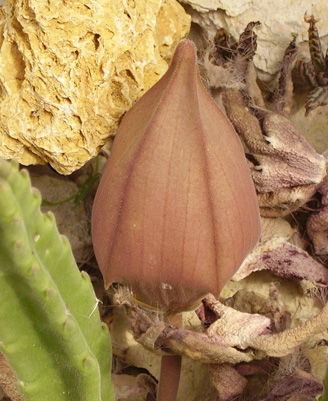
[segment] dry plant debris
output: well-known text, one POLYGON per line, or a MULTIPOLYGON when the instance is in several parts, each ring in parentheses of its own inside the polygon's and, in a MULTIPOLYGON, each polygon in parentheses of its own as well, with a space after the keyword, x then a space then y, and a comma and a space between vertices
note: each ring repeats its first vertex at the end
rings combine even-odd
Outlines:
POLYGON ((307 222, 307 232, 312 241, 315 253, 317 255, 327 261, 328 251, 328 176, 326 176, 318 188, 318 192, 321 196, 320 200, 320 204, 318 208, 309 218, 307 222))
MULTIPOLYGON (((211 53, 210 62, 215 66, 209 66, 211 74, 210 85, 220 89, 220 99, 230 120, 243 141, 251 170, 252 175, 258 194, 262 216, 272 217, 283 216, 295 211, 313 196, 326 174, 326 165, 324 157, 316 152, 300 133, 286 117, 290 111, 292 100, 292 82, 291 73, 296 57, 297 51, 294 38, 286 50, 279 79, 277 88, 272 96, 273 102, 266 104, 258 85, 252 60, 256 51, 256 41, 257 37, 254 30, 260 23, 250 23, 241 36, 238 45, 231 44, 228 33, 222 31, 214 44, 214 49, 211 53), (219 79, 222 70, 224 71, 225 81, 219 79), (236 83, 231 86, 231 81, 236 83)), ((205 59, 205 66, 210 63, 205 59)))
POLYGON ((318 31, 316 27, 316 22, 318 22, 313 15, 309 16, 305 15, 304 19, 309 25, 308 36, 309 34, 309 49, 311 57, 310 63, 302 59, 297 62, 297 70, 304 83, 311 88, 306 100, 305 108, 306 110, 305 114, 308 115, 311 111, 320 106, 326 105, 328 102, 328 52, 324 56, 318 31))

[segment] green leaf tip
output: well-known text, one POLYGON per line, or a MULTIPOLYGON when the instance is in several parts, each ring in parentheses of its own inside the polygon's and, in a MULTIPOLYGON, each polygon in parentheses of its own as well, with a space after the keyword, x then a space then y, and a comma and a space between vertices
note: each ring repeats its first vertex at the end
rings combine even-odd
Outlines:
POLYGON ((9 176, 12 172, 17 171, 18 171, 19 168, 18 163, 14 162, 10 162, 10 163, 2 159, 0 159, 0 176, 5 178, 9 176))
POLYGON ((17 163, 0 160, 0 322, 0 349, 16 374, 18 386, 26 401, 42 401, 46 400, 67 401, 114 401, 113 387, 110 376, 111 366, 111 346, 108 328, 101 322, 97 306, 97 300, 90 280, 86 273, 80 273, 74 259, 68 240, 59 234, 53 213, 45 214, 40 212, 41 198, 40 192, 32 188, 27 170, 20 171, 17 163))

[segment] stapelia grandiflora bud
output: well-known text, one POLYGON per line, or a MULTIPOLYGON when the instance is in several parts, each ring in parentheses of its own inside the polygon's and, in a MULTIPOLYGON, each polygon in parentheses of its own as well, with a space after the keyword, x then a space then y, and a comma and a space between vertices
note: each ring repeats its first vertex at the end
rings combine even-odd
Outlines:
POLYGON ((92 219, 92 232, 95 254, 105 281, 106 289, 112 282, 119 282, 129 286, 139 301, 152 307, 159 308, 172 313, 194 307, 209 292, 217 296, 225 284, 235 272, 257 241, 260 234, 259 210, 255 191, 241 144, 237 135, 228 120, 206 91, 199 76, 195 46, 191 41, 185 40, 178 45, 168 71, 126 114, 122 120, 104 173, 95 198, 92 219))

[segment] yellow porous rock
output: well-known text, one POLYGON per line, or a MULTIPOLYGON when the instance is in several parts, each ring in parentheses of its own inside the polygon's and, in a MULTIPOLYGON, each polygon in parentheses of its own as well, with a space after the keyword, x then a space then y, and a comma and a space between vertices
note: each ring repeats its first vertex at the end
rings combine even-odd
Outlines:
POLYGON ((0 36, 0 157, 14 159, 25 165, 50 163, 60 174, 69 174, 83 166, 88 160, 96 155, 101 147, 116 131, 120 117, 131 107, 133 103, 163 75, 177 43, 187 35, 190 27, 190 18, 176 0, 55 0, 50 2, 45 0, 8 0, 1 10, 0 36))

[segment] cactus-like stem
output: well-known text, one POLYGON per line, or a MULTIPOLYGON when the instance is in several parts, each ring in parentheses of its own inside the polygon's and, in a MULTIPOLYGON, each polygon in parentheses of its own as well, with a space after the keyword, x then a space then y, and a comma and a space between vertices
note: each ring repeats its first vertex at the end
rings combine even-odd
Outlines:
POLYGON ((106 326, 101 323, 97 306, 97 301, 88 275, 78 271, 68 240, 59 234, 52 214, 42 214, 40 210, 41 197, 38 191, 32 189, 27 171, 19 171, 17 164, 0 160, 0 319, 0 349, 16 374, 21 393, 27 401, 42 401, 46 400, 67 401, 110 401, 114 399, 112 384, 110 377, 111 363, 111 347, 109 334, 106 326))
POLYGON ((328 401, 328 367, 327 367, 324 380, 323 381, 323 392, 318 399, 318 401, 328 401))

